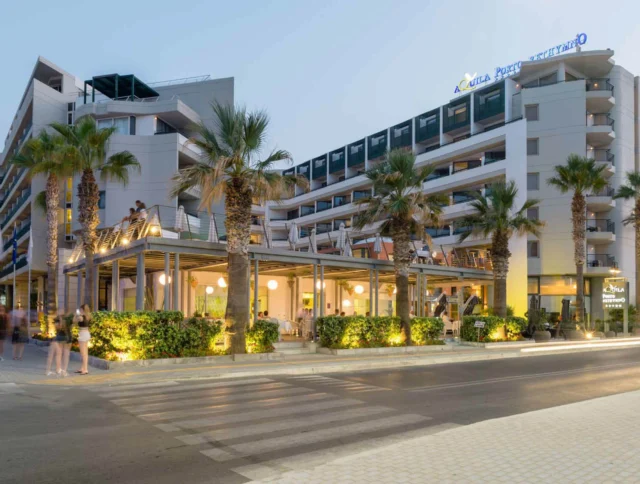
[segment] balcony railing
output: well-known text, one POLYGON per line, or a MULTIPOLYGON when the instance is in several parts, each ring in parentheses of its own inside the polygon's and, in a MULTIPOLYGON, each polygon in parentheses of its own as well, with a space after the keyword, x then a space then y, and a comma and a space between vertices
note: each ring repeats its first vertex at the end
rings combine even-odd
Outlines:
POLYGON ((345 228, 347 228, 351 227, 351 220, 349 219, 335 219, 333 222, 333 228, 334 232, 339 230, 341 225, 344 224, 345 228))
POLYGON ((452 200, 454 205, 456 204, 463 203, 471 201, 475 199, 473 195, 477 193, 477 191, 466 191, 462 192, 453 192, 452 196, 452 200))
POLYGON ((368 191, 354 191, 353 194, 353 200, 355 201, 360 199, 369 197, 371 196, 371 192, 367 190, 368 191))
POLYGON ((611 91, 613 96, 614 87, 608 78, 603 78, 601 79, 589 79, 585 80, 586 91, 611 91))
POLYGON ((609 219, 588 219, 586 222, 586 226, 587 232, 606 232, 615 233, 615 223, 609 219))
POLYGON ((586 122, 587 126, 609 126, 614 127, 614 121, 608 113, 587 113, 586 122))
POLYGON ((316 224, 316 232, 317 234, 321 234, 331 232, 332 224, 330 223, 320 223, 316 224))
POLYGON ((440 130, 439 116, 435 116, 421 126, 421 118, 416 118, 416 142, 420 142, 439 136, 440 130))
POLYGON ((615 264, 615 257, 609 254, 587 254, 587 266, 595 268, 600 267, 613 267, 615 264))
POLYGON ((471 169, 477 168, 481 166, 481 160, 469 160, 467 161, 458 161, 453 163, 453 174, 457 173, 471 169))
POLYGON ((337 207, 345 205, 349 203, 350 203, 350 197, 346 196, 335 196, 333 199, 333 207, 337 207))
POLYGON ((316 213, 323 211, 328 210, 332 208, 332 203, 329 201, 318 201, 316 207, 316 213))
POLYGON ((602 189, 598 191, 588 194, 587 197, 610 197, 614 196, 615 192, 615 189, 611 186, 607 185, 602 189))
POLYGON ((375 135, 368 138, 369 147, 368 154, 368 159, 373 160, 380 157, 384 155, 387 150, 387 137, 386 133, 381 135, 375 135))
POLYGON ((27 171, 26 168, 20 168, 9 185, 0 197, 0 211, 3 208, 5 203, 8 199, 9 195, 15 187, 20 181, 23 174, 27 171))
POLYGON ((501 114, 505 113, 504 91, 502 90, 499 95, 492 98, 483 103, 477 103, 474 107, 474 115, 475 121, 479 121, 501 114))
POLYGON ((446 132, 452 131, 470 125, 469 109, 467 108, 466 110, 460 113, 449 116, 444 116, 443 131, 446 132))
MULTIPOLYGON (((27 254, 23 254, 17 257, 15 270, 18 270, 27 265, 27 254)), ((12 273, 14 269, 12 262, 8 263, 0 272, 0 279, 5 277, 12 273)))
POLYGON ((594 149, 590 150, 587 150, 587 157, 594 160, 598 162, 606 162, 610 163, 614 165, 615 156, 610 149, 594 149))
POLYGON ((347 146, 347 163, 348 167, 354 167, 364 163, 365 161, 365 140, 351 144, 347 146))
POLYGON ((315 212, 315 207, 311 206, 301 206, 300 209, 300 217, 302 217, 316 213, 315 212))
POLYGON ((495 162, 502 161, 506 159, 506 152, 504 151, 494 151, 492 152, 486 152, 485 155, 485 160, 484 164, 487 165, 495 162))
POLYGON ((312 179, 317 180, 326 177, 327 173, 327 166, 326 159, 317 159, 313 161, 312 179))
POLYGON ((338 154, 334 152, 329 154, 329 160, 330 158, 329 167, 329 173, 334 173, 342 171, 345 169, 345 161, 344 150, 338 154))
POLYGON ((442 237, 451 235, 451 231, 450 226, 446 225, 447 226, 439 227, 426 227, 425 229, 425 233, 429 235, 432 238, 442 237))
POLYGON ((410 147, 412 144, 412 139, 411 124, 406 124, 403 126, 390 128, 391 136, 391 142, 390 140, 391 149, 405 147, 410 147))
MULTIPOLYGON (((31 219, 29 218, 23 222, 19 228, 16 233, 16 241, 21 239, 25 235, 28 233, 31 226, 31 219)), ((6 242, 3 245, 3 252, 8 250, 12 246, 13 238, 13 233, 9 233, 5 234, 8 238, 6 242)))
POLYGON ((436 169, 423 181, 427 182, 441 178, 445 177, 450 176, 450 171, 448 166, 445 167, 436 169))
POLYGON ((4 231, 6 225, 31 196, 31 187, 28 187, 16 201, 16 202, 12 207, 7 214, 0 223, 0 225, 4 231))

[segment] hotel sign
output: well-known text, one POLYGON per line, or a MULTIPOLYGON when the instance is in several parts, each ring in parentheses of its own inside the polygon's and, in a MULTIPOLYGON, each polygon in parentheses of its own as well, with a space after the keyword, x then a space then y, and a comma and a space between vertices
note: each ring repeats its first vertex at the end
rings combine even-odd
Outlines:
MULTIPOLYGON (((520 70, 522 61, 518 61, 511 64, 496 67, 493 74, 493 78, 488 74, 479 75, 475 73, 472 75, 466 73, 464 79, 462 79, 454 89, 454 94, 462 93, 466 91, 471 91, 484 84, 517 74, 520 70)), ((554 46, 530 56, 527 60, 530 61, 544 60, 571 50, 587 43, 587 34, 581 33, 571 40, 554 46)))
POLYGON ((604 280, 602 292, 602 301, 604 309, 617 309, 626 308, 628 304, 627 283, 626 278, 605 278, 604 280))

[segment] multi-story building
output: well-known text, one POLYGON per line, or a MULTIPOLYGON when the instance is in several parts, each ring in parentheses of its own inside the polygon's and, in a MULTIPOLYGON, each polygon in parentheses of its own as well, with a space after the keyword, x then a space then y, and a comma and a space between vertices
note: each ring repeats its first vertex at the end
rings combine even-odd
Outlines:
MULTIPOLYGON (((94 116, 99 127, 115 127, 116 131, 111 139, 108 155, 125 150, 131 151, 140 163, 140 171, 131 171, 128 185, 100 182, 100 227, 112 226, 128 214, 137 199, 149 206, 161 206, 160 214, 175 217, 176 207, 183 205, 187 213, 197 211, 200 197, 197 190, 191 190, 177 198, 169 196, 171 178, 179 168, 195 163, 199 158, 196 148, 186 142, 191 134, 191 126, 200 123, 213 127, 212 102, 234 103, 234 78, 212 79, 207 76, 147 84, 133 75, 101 75, 82 81, 43 58, 39 58, 32 73, 6 139, 0 162, 0 222, 3 237, 0 255, 0 284, 5 285, 5 301, 11 303, 13 279, 12 249, 11 244, 14 224, 18 235, 18 261, 16 265, 17 301, 25 306, 27 295, 27 252, 29 227, 33 232, 34 248, 32 263, 32 301, 45 302, 46 250, 46 222, 44 214, 34 207, 35 196, 44 189, 45 181, 41 175, 30 181, 23 171, 10 164, 11 159, 29 137, 35 136, 53 122, 72 124, 82 116, 94 116)), ((75 235, 80 227, 76 217, 78 177, 61 181, 60 233, 60 248, 71 249, 75 244, 75 235)), ((61 269, 71 250, 62 250, 61 269)), ((61 276, 59 295, 63 291, 61 276)))
MULTIPOLYGON (((310 235, 314 232, 318 252, 335 253, 341 225, 349 232, 357 207, 352 202, 371 193, 371 185, 363 172, 381 162, 386 151, 402 147, 414 150, 418 165, 433 164, 436 170, 424 183, 424 192, 448 194, 449 203, 444 209, 444 226, 426 228, 433 241, 428 249, 434 264, 448 264, 452 258, 465 258, 469 262, 488 257, 489 240, 473 239, 460 244, 457 235, 463 228, 455 223, 469 211, 469 191, 474 190, 487 191, 495 180, 514 179, 519 187, 520 203, 527 198, 540 199, 540 205, 527 214, 546 222, 539 238, 531 236, 525 241, 516 237, 512 239, 508 302, 521 315, 527 310, 527 295, 540 295, 543 308, 550 312, 560 312, 562 298, 575 299, 575 270, 570 213, 571 194, 562 194, 546 183, 557 165, 564 164, 570 153, 585 155, 604 165, 609 185, 599 193, 589 193, 588 200, 586 286, 586 310, 590 318, 602 318, 602 282, 612 269, 620 269, 620 276, 629 277, 631 300, 634 304, 635 281, 634 231, 621 222, 632 210, 632 204, 612 197, 627 172, 638 167, 638 102, 640 90, 638 78, 613 62, 613 51, 579 51, 520 63, 520 70, 511 69, 508 76, 494 82, 467 82, 459 96, 440 106, 287 169, 283 173, 304 175, 310 182, 310 191, 296 190, 292 197, 280 203, 268 205, 267 216, 274 246, 290 243, 292 226, 298 231, 297 247, 310 247, 310 235)), ((372 236, 378 231, 375 226, 351 235, 356 257, 365 256, 372 236)), ((450 294, 465 289, 464 281, 433 289, 450 294)))

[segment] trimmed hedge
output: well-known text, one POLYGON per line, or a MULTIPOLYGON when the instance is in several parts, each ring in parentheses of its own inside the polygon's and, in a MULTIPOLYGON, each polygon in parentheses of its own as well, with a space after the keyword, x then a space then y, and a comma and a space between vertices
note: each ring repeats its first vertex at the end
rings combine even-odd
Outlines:
POLYGON ((527 321, 525 318, 512 316, 505 318, 501 318, 497 316, 464 316, 461 328, 461 336, 462 340, 475 342, 478 341, 478 328, 475 328, 475 321, 485 321, 485 327, 480 329, 480 342, 513 341, 522 339, 521 332, 525 330, 527 326, 527 321), (506 327, 506 340, 497 337, 496 333, 502 325, 506 327))
POLYGON ((183 323, 184 317, 180 311, 168 311, 154 312, 150 311, 120 312, 99 311, 93 313, 90 329, 92 338, 89 353, 94 356, 114 361, 125 358, 133 360, 195 356, 208 356, 216 353, 215 345, 222 332, 222 323, 218 321, 212 322, 202 319, 193 318, 183 323))
MULTIPOLYGON (((339 349, 386 347, 400 345, 400 318, 387 316, 379 317, 350 316, 346 317, 336 316, 328 316, 317 319, 317 328, 321 345, 328 348, 339 349)), ((444 324, 440 318, 415 318, 411 320, 413 343, 420 345, 433 344, 444 328, 444 324)))
POLYGON ((274 351, 274 343, 278 341, 280 336, 278 323, 267 320, 257 320, 253 326, 246 331, 246 341, 247 351, 250 353, 266 353, 274 351))

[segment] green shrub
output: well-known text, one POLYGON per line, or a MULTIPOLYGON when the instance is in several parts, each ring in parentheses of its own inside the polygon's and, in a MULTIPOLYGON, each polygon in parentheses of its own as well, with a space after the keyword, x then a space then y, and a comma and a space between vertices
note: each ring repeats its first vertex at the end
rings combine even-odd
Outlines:
POLYGON ((527 319, 520 317, 513 317, 502 318, 495 316, 464 316, 461 328, 461 338, 466 341, 478 341, 478 328, 475 328, 475 321, 485 321, 485 327, 480 329, 480 342, 486 342, 505 341, 505 339, 500 338, 497 333, 500 327, 506 326, 506 341, 511 341, 522 339, 521 332, 525 330, 527 326, 527 319))
POLYGON ((415 318, 411 320, 411 334, 414 344, 419 345, 427 345, 432 341, 439 341, 439 336, 443 333, 444 327, 444 323, 440 317, 424 317, 422 318, 415 318))
POLYGON ((251 328, 246 331, 246 339, 247 351, 251 353, 264 353, 273 352, 275 348, 274 348, 273 344, 279 340, 280 336, 278 323, 267 320, 257 320, 251 328))
MULTIPOLYGON (((345 317, 335 316, 318 318, 317 325, 321 346, 335 349, 367 348, 395 346, 400 345, 400 318, 390 316, 373 317, 355 316, 345 317)), ((422 345, 429 344, 438 338, 442 331, 444 324, 440 318, 413 318, 412 323, 412 337, 415 344, 422 345)))

